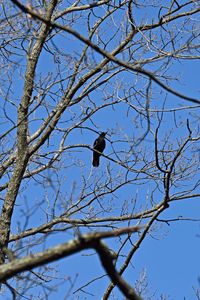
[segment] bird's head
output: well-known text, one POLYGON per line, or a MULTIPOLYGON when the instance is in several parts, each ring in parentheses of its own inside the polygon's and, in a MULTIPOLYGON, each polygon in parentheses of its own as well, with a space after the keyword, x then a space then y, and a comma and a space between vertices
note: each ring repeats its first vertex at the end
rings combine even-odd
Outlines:
POLYGON ((107 132, 102 132, 101 131, 100 136, 104 138, 106 136, 107 132))

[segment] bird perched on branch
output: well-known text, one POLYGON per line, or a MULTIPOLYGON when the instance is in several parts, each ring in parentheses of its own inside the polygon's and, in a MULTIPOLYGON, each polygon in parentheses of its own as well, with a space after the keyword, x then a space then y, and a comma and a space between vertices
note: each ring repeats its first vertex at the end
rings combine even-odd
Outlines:
MULTIPOLYGON (((93 149, 98 151, 102 153, 105 148, 106 144, 105 139, 104 139, 107 132, 102 132, 99 136, 94 142, 93 147, 93 149)), ((101 154, 96 152, 97 151, 93 151, 93 165, 94 167, 98 167, 99 165, 100 158, 101 154)))

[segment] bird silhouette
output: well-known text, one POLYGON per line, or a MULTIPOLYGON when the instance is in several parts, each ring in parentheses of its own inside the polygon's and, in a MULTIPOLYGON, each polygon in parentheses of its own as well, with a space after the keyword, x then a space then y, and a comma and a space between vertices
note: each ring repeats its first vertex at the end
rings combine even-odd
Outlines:
MULTIPOLYGON (((93 149, 98 151, 102 153, 105 148, 106 144, 105 140, 105 136, 107 132, 102 132, 99 136, 94 142, 93 147, 93 149)), ((93 151, 93 165, 94 167, 98 167, 99 166, 100 158, 101 154, 96 152, 97 151, 93 151)))

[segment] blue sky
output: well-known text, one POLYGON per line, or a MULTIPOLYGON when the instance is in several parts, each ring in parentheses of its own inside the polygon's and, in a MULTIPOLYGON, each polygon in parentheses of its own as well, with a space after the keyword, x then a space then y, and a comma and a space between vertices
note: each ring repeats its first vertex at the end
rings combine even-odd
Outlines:
MULTIPOLYGON (((168 220, 180 218, 189 219, 172 222, 156 222, 134 256, 129 267, 123 276, 133 287, 142 274, 147 274, 144 283, 149 282, 144 299, 196 300, 193 288, 200 288, 198 280, 200 276, 199 268, 200 232, 200 206, 199 197, 171 202, 169 208, 158 217, 162 220, 168 220)), ((34 180, 26 179, 23 184, 15 208, 12 226, 13 234, 19 230, 26 229, 42 224, 47 221, 46 216, 50 218, 54 207, 57 217, 69 204, 71 200, 75 204, 86 181, 88 194, 95 186, 96 182, 100 184, 105 183, 109 176, 109 170, 116 183, 120 174, 125 178, 126 170, 120 166, 102 157, 99 169, 91 169, 92 151, 81 146, 65 152, 60 162, 56 165, 57 169, 48 170, 43 173, 44 177, 37 175, 34 180), (26 224, 25 211, 29 207, 32 212, 26 224), (60 194, 56 201, 56 190, 60 183, 60 194), (19 228, 19 220, 23 221, 19 228), (35 205, 39 207, 34 210, 35 205), (53 186, 49 180, 53 181, 53 186)), ((143 141, 137 145, 138 140, 146 131, 148 122, 132 109, 128 110, 128 105, 122 102, 114 106, 108 106, 95 113, 92 117, 81 124, 82 128, 76 128, 71 131, 63 145, 86 144, 91 146, 98 134, 94 132, 108 131, 105 154, 116 159, 112 145, 121 159, 127 158, 123 151, 128 152, 133 143, 133 147, 130 156, 134 163, 137 156, 141 159, 148 161, 149 165, 155 160, 154 145, 154 135, 161 113, 152 114, 151 125, 151 130, 143 141)), ((130 72, 121 72, 100 88, 90 93, 90 99, 85 97, 79 105, 73 106, 66 110, 61 119, 55 132, 47 144, 42 147, 41 153, 57 150, 61 139, 66 129, 78 122, 84 112, 104 103, 124 97, 132 93, 131 100, 133 105, 140 109, 145 106, 145 97, 134 91, 142 90, 145 94, 148 80, 130 72), (118 79, 120 88, 115 88, 118 79)), ((137 180, 134 173, 129 173, 128 178, 134 182, 125 186, 111 195, 100 198, 80 213, 75 214, 70 218, 81 218, 95 216, 95 211, 99 212, 98 217, 113 216, 119 215, 123 212, 131 213, 134 206, 134 214, 152 206, 151 197, 153 193, 154 203, 158 203, 162 200, 164 189, 162 183, 159 179, 160 173, 152 167, 155 177, 137 180), (105 208, 105 213, 101 212, 101 206, 105 208), (153 192, 156 186, 160 188, 153 192)), ((66 281, 47 299, 62 299, 63 294, 73 285, 71 293, 68 299, 100 299, 109 283, 109 279, 105 276, 84 288, 85 292, 74 292, 94 278, 105 274, 99 259, 93 250, 88 250, 53 263, 49 266, 56 266, 61 273, 60 275, 49 272, 51 276, 66 277, 66 281)), ((41 56, 37 71, 34 96, 40 91, 39 85, 42 81, 43 87, 58 80, 55 74, 60 67, 62 80, 70 74, 72 59, 77 59, 82 49, 82 43, 65 33, 53 39, 61 51, 65 51, 65 55, 54 53, 54 56, 44 51, 41 56), (54 62, 55 55, 59 55, 62 63, 54 62)), ((167 144, 171 144, 173 149, 177 149, 179 141, 189 136, 186 123, 187 118, 195 136, 199 133, 199 108, 191 108, 174 113, 168 112, 164 113, 163 120, 158 133, 160 151, 165 144, 165 138, 170 133, 167 144)), ((174 60, 167 71, 167 75, 177 76, 178 80, 169 80, 169 85, 183 94, 199 98, 199 67, 196 60, 174 60)), ((152 97, 149 109, 156 110, 161 110, 166 96, 165 109, 178 108, 195 105, 164 91, 153 82, 151 87, 152 97)), ((31 121, 30 132, 34 133, 48 113, 58 102, 63 94, 60 84, 55 84, 45 96, 49 111, 44 106, 30 117, 31 121)), ((174 187, 170 193, 178 193, 193 186, 194 182, 199 180, 199 152, 199 141, 194 148, 189 147, 180 162, 183 166, 193 160, 198 162, 191 167, 196 171, 196 175, 191 175, 186 181, 182 181, 183 186, 174 187)), ((44 244, 39 242, 34 245, 34 239, 26 242, 33 243, 31 251, 36 252, 59 244, 74 238, 74 229, 44 236, 44 244)), ((12 97, 16 99, 17 105, 21 95, 23 84, 23 76, 19 76, 17 80, 13 82, 13 89, 18 86, 12 97)), ((116 251, 125 237, 120 240, 116 238, 104 241, 110 248, 116 251)), ((131 248, 130 242, 123 250, 116 268, 120 267, 131 248)), ((103 58, 99 55, 89 50, 89 58, 94 65, 103 58)), ((146 17, 149 12, 135 9, 138 13, 136 20, 137 24, 146 17)), ((141 59, 151 56, 146 49, 143 56, 142 50, 137 50, 135 59, 141 59)), ((14 121, 16 118, 16 107, 8 103, 8 110, 14 121)), ((148 70, 154 71, 159 70, 161 62, 144 66, 148 70)), ((86 23, 84 19, 80 32, 86 34, 86 23)), ((121 22, 124 11, 117 15, 115 20, 121 22)), ((106 33, 111 34, 114 28, 103 27, 106 33)), ((133 167, 139 169, 145 163, 140 161, 133 167)), ((90 229, 80 228, 80 232, 84 233, 95 229, 91 227, 90 229)), ((3 130, 12 126, 10 122, 2 125, 3 130)), ((107 50, 113 49, 115 42, 108 44, 107 50)), ((159 30, 154 32, 159 45, 159 30)), ((121 293, 115 288, 118 299, 122 299, 121 293)), ((132 235, 132 243, 136 242, 138 235, 132 235)), ((19 251, 21 257, 26 254, 26 249, 19 251)), ((43 163, 51 154, 40 158, 43 163)), ((180 40, 186 38, 180 29, 180 40)), ((24 71, 24 66, 19 70, 14 72, 19 74, 24 71)), ((128 221, 117 226, 129 226, 128 221)), ((74 98, 81 94, 82 88, 76 93, 74 98)), ((67 79, 63 84, 63 90, 67 85, 67 79)), ((75 29, 80 29, 80 25, 74 25, 75 29)), ((200 193, 199 186, 194 193, 200 193)), ((38 161, 29 167, 34 168, 38 161)), ((87 68, 79 73, 83 75, 87 68)), ((88 69, 93 67, 88 63, 88 69)), ((10 143, 16 143, 13 138, 10 143)), ((36 288, 35 295, 40 290, 36 288)), ((165 74, 165 69, 160 73, 165 74)), ((154 13, 152 8, 150 15, 154 13)), ((8 177, 1 182, 7 181, 8 177)), ((132 220, 131 225, 136 223, 132 220)))

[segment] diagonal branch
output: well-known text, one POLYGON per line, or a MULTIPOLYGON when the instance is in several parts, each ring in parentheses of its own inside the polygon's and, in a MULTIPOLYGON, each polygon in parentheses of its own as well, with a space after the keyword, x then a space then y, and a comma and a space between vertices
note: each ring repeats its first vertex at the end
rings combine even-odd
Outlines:
MULTIPOLYGON (((32 9, 29 7, 25 6, 18 1, 16 0, 11 0, 14 4, 20 8, 23 12, 29 14, 34 18, 38 19, 43 22, 54 28, 57 28, 61 30, 65 31, 74 36, 81 41, 89 46, 97 52, 99 53, 111 61, 130 70, 144 75, 156 83, 168 92, 171 93, 176 96, 188 101, 195 103, 200 104, 200 100, 194 98, 180 93, 173 89, 168 86, 161 81, 151 72, 144 69, 139 66, 135 66, 135 67, 128 63, 117 58, 108 52, 100 48, 100 47, 93 43, 88 39, 81 35, 81 34, 70 27, 59 24, 53 21, 48 20, 37 12, 32 9)), ((166 23, 166 20, 162 21, 161 19, 160 23, 161 25, 166 23)), ((137 33, 137 28, 135 30, 137 33)))
POLYGON ((95 245, 94 247, 98 254, 100 258, 102 265, 106 271, 110 278, 113 284, 117 285, 118 287, 126 297, 127 299, 132 300, 142 300, 135 292, 133 288, 125 281, 115 269, 115 267, 113 263, 113 258, 108 248, 99 240, 95 243, 95 245))
POLYGON ((133 288, 124 280, 121 277, 114 267, 113 261, 115 258, 114 254, 110 251, 106 245, 101 242, 101 239, 106 238, 114 237, 125 234, 139 231, 141 227, 135 226, 136 227, 131 227, 119 229, 113 231, 97 232, 92 233, 81 236, 78 238, 62 244, 42 252, 27 256, 19 259, 15 259, 8 263, 0 266, 0 281, 3 282, 16 275, 24 271, 27 271, 32 269, 65 257, 79 252, 83 250, 91 248, 95 249, 99 256, 102 264, 108 275, 113 283, 118 286, 121 291, 128 299, 133 300, 142 300, 135 292, 133 288))

